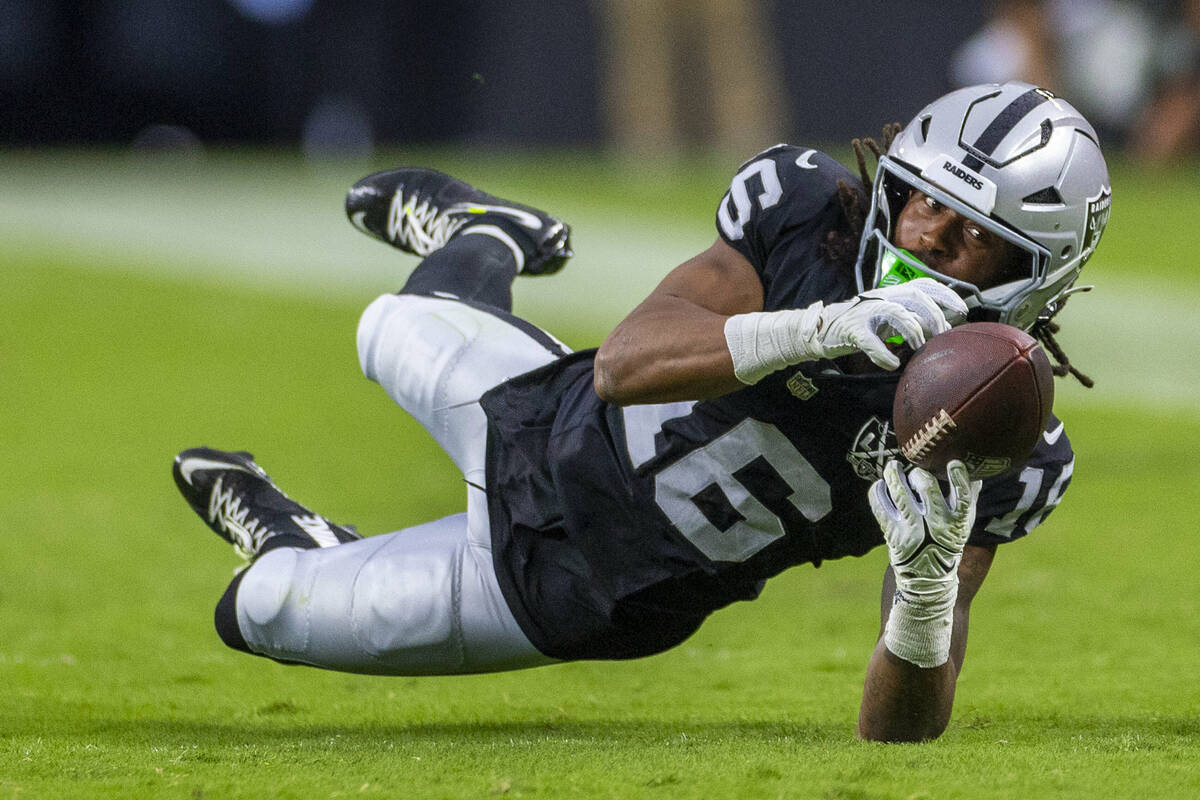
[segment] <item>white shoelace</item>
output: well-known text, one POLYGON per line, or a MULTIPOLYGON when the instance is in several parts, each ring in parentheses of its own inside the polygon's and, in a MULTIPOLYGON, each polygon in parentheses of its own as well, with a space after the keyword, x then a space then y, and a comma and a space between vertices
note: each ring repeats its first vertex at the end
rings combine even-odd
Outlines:
POLYGON ((224 490, 220 475, 214 484, 209 503, 209 520, 219 525, 223 531, 231 536, 236 550, 246 559, 253 558, 264 540, 274 533, 258 518, 249 516, 250 509, 242 506, 242 498, 236 495, 233 490, 224 490))
POLYGON ((418 255, 424 257, 442 247, 469 219, 452 216, 431 205, 428 200, 417 203, 419 196, 416 192, 406 199, 401 191, 397 191, 389 208, 388 236, 395 243, 406 247, 418 255))

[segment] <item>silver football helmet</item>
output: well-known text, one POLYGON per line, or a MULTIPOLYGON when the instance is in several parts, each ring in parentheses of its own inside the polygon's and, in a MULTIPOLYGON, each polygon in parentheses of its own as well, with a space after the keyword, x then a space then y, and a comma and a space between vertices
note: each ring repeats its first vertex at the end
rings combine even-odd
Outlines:
POLYGON ((1042 88, 1016 81, 961 88, 929 104, 899 133, 879 161, 870 209, 857 257, 859 291, 925 273, 963 293, 974 318, 995 320, 1028 330, 1040 319, 1048 319, 1057 313, 1099 240, 1109 217, 1111 198, 1109 175, 1093 128, 1074 107, 1042 88), (895 220, 913 188, 972 219, 1029 254, 1027 276, 986 289, 942 275, 892 245, 895 220))

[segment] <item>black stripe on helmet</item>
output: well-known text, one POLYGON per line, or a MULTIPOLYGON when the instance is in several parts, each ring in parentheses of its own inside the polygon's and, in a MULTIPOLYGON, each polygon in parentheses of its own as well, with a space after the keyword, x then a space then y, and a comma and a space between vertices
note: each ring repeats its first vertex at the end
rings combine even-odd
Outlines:
POLYGON ((972 145, 959 144, 969 152, 962 162, 965 167, 977 172, 985 163, 994 166, 999 166, 990 157, 1003 139, 1034 109, 1050 99, 1052 95, 1044 90, 1035 88, 1029 90, 1016 98, 995 117, 972 145))

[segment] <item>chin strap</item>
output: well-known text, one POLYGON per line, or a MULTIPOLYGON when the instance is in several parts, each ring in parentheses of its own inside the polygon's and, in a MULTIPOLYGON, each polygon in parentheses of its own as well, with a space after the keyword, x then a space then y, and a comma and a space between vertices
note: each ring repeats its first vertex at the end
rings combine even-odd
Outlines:
POLYGON ((1060 325, 1050 320, 1039 320, 1031 330, 1031 334, 1040 341, 1057 363, 1052 365, 1053 375, 1061 377, 1071 374, 1086 388, 1094 387, 1094 380, 1071 365, 1068 357, 1054 335, 1060 331, 1060 325))

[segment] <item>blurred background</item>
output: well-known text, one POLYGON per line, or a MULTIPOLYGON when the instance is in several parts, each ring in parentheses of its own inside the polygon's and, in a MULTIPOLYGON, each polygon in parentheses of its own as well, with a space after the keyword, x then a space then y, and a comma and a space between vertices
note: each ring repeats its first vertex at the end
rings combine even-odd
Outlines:
MULTIPOLYGON (((367 172, 410 163, 438 167, 499 195, 547 208, 573 224, 576 259, 554 281, 518 281, 516 310, 579 347, 593 345, 674 266, 713 242, 713 211, 738 163, 779 140, 822 147, 851 165, 850 138, 875 135, 885 122, 909 120, 923 105, 955 86, 1020 77, 1051 88, 1080 107, 1097 128, 1113 174, 1114 214, 1102 247, 1083 275, 1102 289, 1064 312, 1064 340, 1106 374, 1134 376, 1117 392, 1085 392, 1065 383, 1060 402, 1147 402, 1193 414, 1200 362, 1157 371, 1144 357, 1146 340, 1200 344, 1200 335, 1163 309, 1191 309, 1182 285, 1200 200, 1193 188, 1200 138, 1200 0, 1006 0, 932 5, 924 0, 850 0, 836 5, 775 0, 445 0, 441 2, 296 0, 0 0, 0 265, 38 285, 45 282, 29 265, 152 276, 158 280, 267 290, 348 303, 350 309, 400 284, 413 262, 353 231, 340 211, 346 187, 367 172), (1109 335, 1137 306, 1145 340, 1109 335)), ((9 354, 35 354, 38 334, 24 330, 9 354)))
POLYGON ((418 143, 516 147, 586 147, 673 154, 683 149, 721 150, 744 156, 780 139, 823 142, 872 133, 885 121, 908 119, 924 103, 956 85, 1020 76, 1046 86, 1079 105, 1111 144, 1127 145, 1143 157, 1161 159, 1192 149, 1197 143, 1200 73, 1200 1, 1015 0, 932 4, 918 0, 854 0, 836 5, 775 0, 497 0, 433 2, 297 0, 0 0, 0 145, 100 144, 184 150, 236 143, 300 146, 309 156, 362 155, 381 145, 418 143))
MULTIPOLYGON (((399 284, 412 263, 351 230, 340 211, 346 186, 371 171, 408 163, 439 167, 499 195, 545 207, 573 223, 577 258, 559 280, 518 282, 517 310, 581 346, 593 345, 675 265, 712 243, 715 206, 739 162, 779 140, 822 147, 850 164, 849 139, 876 134, 886 122, 908 120, 925 104, 955 86, 1020 77, 1045 86, 1074 102, 1097 127, 1113 173, 1115 211, 1105 243, 1083 277, 1101 284, 1088 315, 1065 314, 1067 339, 1102 356, 1104 367, 1143 375, 1149 368, 1138 345, 1105 334, 1132 302, 1154 309, 1180 302, 1178 265, 1193 257, 1189 236, 1198 209, 1192 188, 1200 141, 1200 0, 1007 0, 933 5, 923 0, 850 0, 837 5, 776 0, 445 0, 438 2, 295 0, 0 0, 0 230, 10 266, 50 264, 345 299, 355 303, 399 284)), ((1200 367, 1186 365, 1136 381, 1125 393, 1191 408, 1200 367)), ((1156 334, 1190 342, 1196 334, 1172 329, 1156 334)), ((1172 318, 1150 311, 1156 326, 1172 318)))

